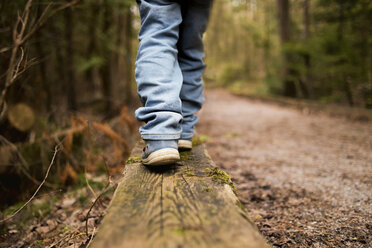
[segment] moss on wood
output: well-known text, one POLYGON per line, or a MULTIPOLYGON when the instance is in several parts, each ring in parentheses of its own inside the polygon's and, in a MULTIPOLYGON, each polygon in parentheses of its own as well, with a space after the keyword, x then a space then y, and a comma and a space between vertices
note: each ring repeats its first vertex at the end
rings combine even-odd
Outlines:
POLYGON ((130 157, 126 162, 126 164, 132 164, 141 162, 141 157, 130 157))
POLYGON ((210 139, 210 137, 206 135, 199 135, 201 136, 193 137, 192 142, 193 147, 197 146, 205 142, 210 139))
POLYGON ((183 174, 186 176, 190 176, 188 177, 192 176, 196 176, 197 175, 193 172, 196 172, 192 169, 189 168, 185 170, 184 169, 183 174))
POLYGON ((183 161, 188 161, 191 157, 191 151, 183 151, 181 152, 180 153, 180 160, 183 161))
POLYGON ((231 178, 228 174, 216 167, 212 168, 206 168, 205 171, 208 176, 212 178, 212 181, 218 184, 225 184, 229 185, 232 188, 234 192, 236 192, 236 188, 233 184, 231 180, 231 178))
POLYGON ((243 212, 246 212, 246 210, 242 202, 238 200, 237 199, 236 204, 243 212))

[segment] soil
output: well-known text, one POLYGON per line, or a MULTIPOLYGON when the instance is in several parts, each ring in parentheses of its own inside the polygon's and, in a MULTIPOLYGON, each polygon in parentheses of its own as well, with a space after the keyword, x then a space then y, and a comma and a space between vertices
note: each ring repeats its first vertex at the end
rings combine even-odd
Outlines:
POLYGON ((209 153, 217 165, 231 175, 233 181, 238 190, 238 195, 261 232, 273 247, 372 247, 372 199, 372 123, 357 122, 341 118, 335 118, 320 114, 311 114, 307 111, 300 111, 295 109, 236 96, 219 89, 206 91, 206 102, 200 115, 199 133, 209 138, 206 143, 209 153))

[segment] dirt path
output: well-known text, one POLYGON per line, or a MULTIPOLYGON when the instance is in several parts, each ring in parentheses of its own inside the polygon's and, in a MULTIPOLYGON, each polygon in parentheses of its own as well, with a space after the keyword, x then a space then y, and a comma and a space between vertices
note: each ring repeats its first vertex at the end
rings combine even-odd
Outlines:
POLYGON ((237 97, 221 90, 209 90, 206 94, 206 100, 198 128, 199 133, 212 137, 207 142, 208 151, 218 166, 227 171, 231 176, 238 189, 239 196, 262 233, 273 246, 286 247, 372 247, 372 123, 357 123, 321 115, 307 115, 296 110, 237 97))

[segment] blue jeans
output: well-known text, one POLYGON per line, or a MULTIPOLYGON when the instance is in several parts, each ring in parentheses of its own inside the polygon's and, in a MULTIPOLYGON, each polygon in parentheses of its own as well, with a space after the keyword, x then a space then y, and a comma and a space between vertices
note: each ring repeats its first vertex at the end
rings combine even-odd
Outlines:
POLYGON ((138 88, 138 92, 143 106, 136 110, 136 118, 147 123, 140 128, 141 137, 146 140, 158 140, 191 139, 194 132, 194 127, 198 120, 195 114, 201 107, 204 100, 202 92, 203 88, 202 75, 204 68, 203 57, 204 57, 202 37, 206 29, 212 3, 212 0, 137 0, 142 24, 139 34, 139 45, 136 63, 135 75, 138 88))

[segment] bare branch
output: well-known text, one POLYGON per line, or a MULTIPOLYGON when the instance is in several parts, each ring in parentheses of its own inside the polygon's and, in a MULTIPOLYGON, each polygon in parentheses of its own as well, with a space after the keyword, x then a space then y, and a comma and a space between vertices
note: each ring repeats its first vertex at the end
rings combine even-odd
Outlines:
MULTIPOLYGON (((111 178, 108 166, 106 161, 103 157, 105 166, 107 177, 107 183, 105 187, 96 198, 92 205, 87 213, 86 218, 86 234, 89 238, 88 225, 89 215, 91 211, 95 205, 99 200, 102 195, 107 191, 111 184, 111 178)), ((92 236, 91 238, 93 238, 92 236)))
POLYGON ((15 42, 19 42, 19 45, 22 45, 22 38, 26 29, 28 23, 30 12, 31 7, 32 3, 32 0, 28 0, 27 4, 26 5, 25 9, 23 13, 22 18, 20 18, 20 21, 22 24, 20 32, 17 34, 17 38, 16 38, 15 42))
POLYGON ((17 77, 21 63, 22 63, 24 56, 24 51, 22 47, 20 47, 21 53, 21 55, 15 69, 13 73, 13 75, 11 79, 11 82, 13 82, 17 77))
POLYGON ((31 198, 12 214, 6 218, 2 220, 0 220, 0 224, 1 223, 5 222, 9 220, 19 213, 22 209, 30 203, 35 197, 45 182, 49 174, 51 168, 54 163, 55 158, 57 154, 59 145, 56 145, 55 148, 53 156, 46 173, 43 180, 34 193, 31 197, 31 198))
POLYGON ((25 60, 23 68, 19 71, 18 71, 16 75, 14 75, 13 81, 21 75, 31 67, 39 62, 35 59, 37 58, 32 58, 29 60, 25 60))
MULTIPOLYGON (((22 63, 24 56, 24 52, 21 46, 28 40, 42 27, 46 24, 48 20, 59 12, 67 8, 69 8, 77 4, 81 0, 74 0, 70 2, 65 3, 51 11, 50 10, 52 3, 48 4, 43 11, 39 18, 36 20, 34 25, 27 31, 29 24, 29 20, 31 9, 32 4, 32 0, 28 0, 21 16, 18 12, 18 17, 16 22, 13 28, 13 45, 11 49, 11 53, 9 61, 8 69, 6 75, 5 82, 5 86, 0 95, 0 121, 5 115, 5 105, 6 107, 5 98, 6 94, 10 86, 14 83, 21 73, 23 73, 28 67, 25 65, 23 69, 20 72, 20 67, 22 63), (19 50, 21 48, 21 57, 16 63, 19 50)), ((10 49, 4 48, 0 50, 2 52, 7 51, 10 49)))
POLYGON ((41 16, 37 22, 27 34, 23 37, 22 42, 23 43, 26 41, 36 33, 40 28, 46 24, 47 20, 48 20, 52 17, 59 12, 63 10, 71 7, 77 4, 80 0, 74 0, 70 2, 62 5, 59 7, 55 9, 48 15, 47 14, 48 10, 50 7, 50 5, 48 5, 41 15, 41 16))
POLYGON ((91 186, 87 177, 87 173, 86 166, 87 168, 86 164, 84 170, 84 175, 86 183, 88 187, 88 188, 91 192, 94 197, 97 198, 97 196, 95 192, 91 186))
POLYGON ((21 18, 20 14, 19 13, 18 11, 17 14, 17 20, 14 26, 12 34, 13 40, 14 42, 17 38, 18 32, 18 28, 21 18))
POLYGON ((86 247, 87 248, 89 247, 93 239, 96 229, 95 226, 92 232, 91 236, 88 243, 86 247))
MULTIPOLYGON (((0 141, 1 141, 12 148, 11 149, 15 151, 21 163, 20 169, 26 176, 28 178, 37 185, 41 183, 30 175, 28 171, 29 164, 27 162, 15 144, 14 144, 4 137, 5 136, 0 135, 0 141)), ((56 188, 56 186, 47 182, 45 182, 45 185, 52 188, 56 188)))

